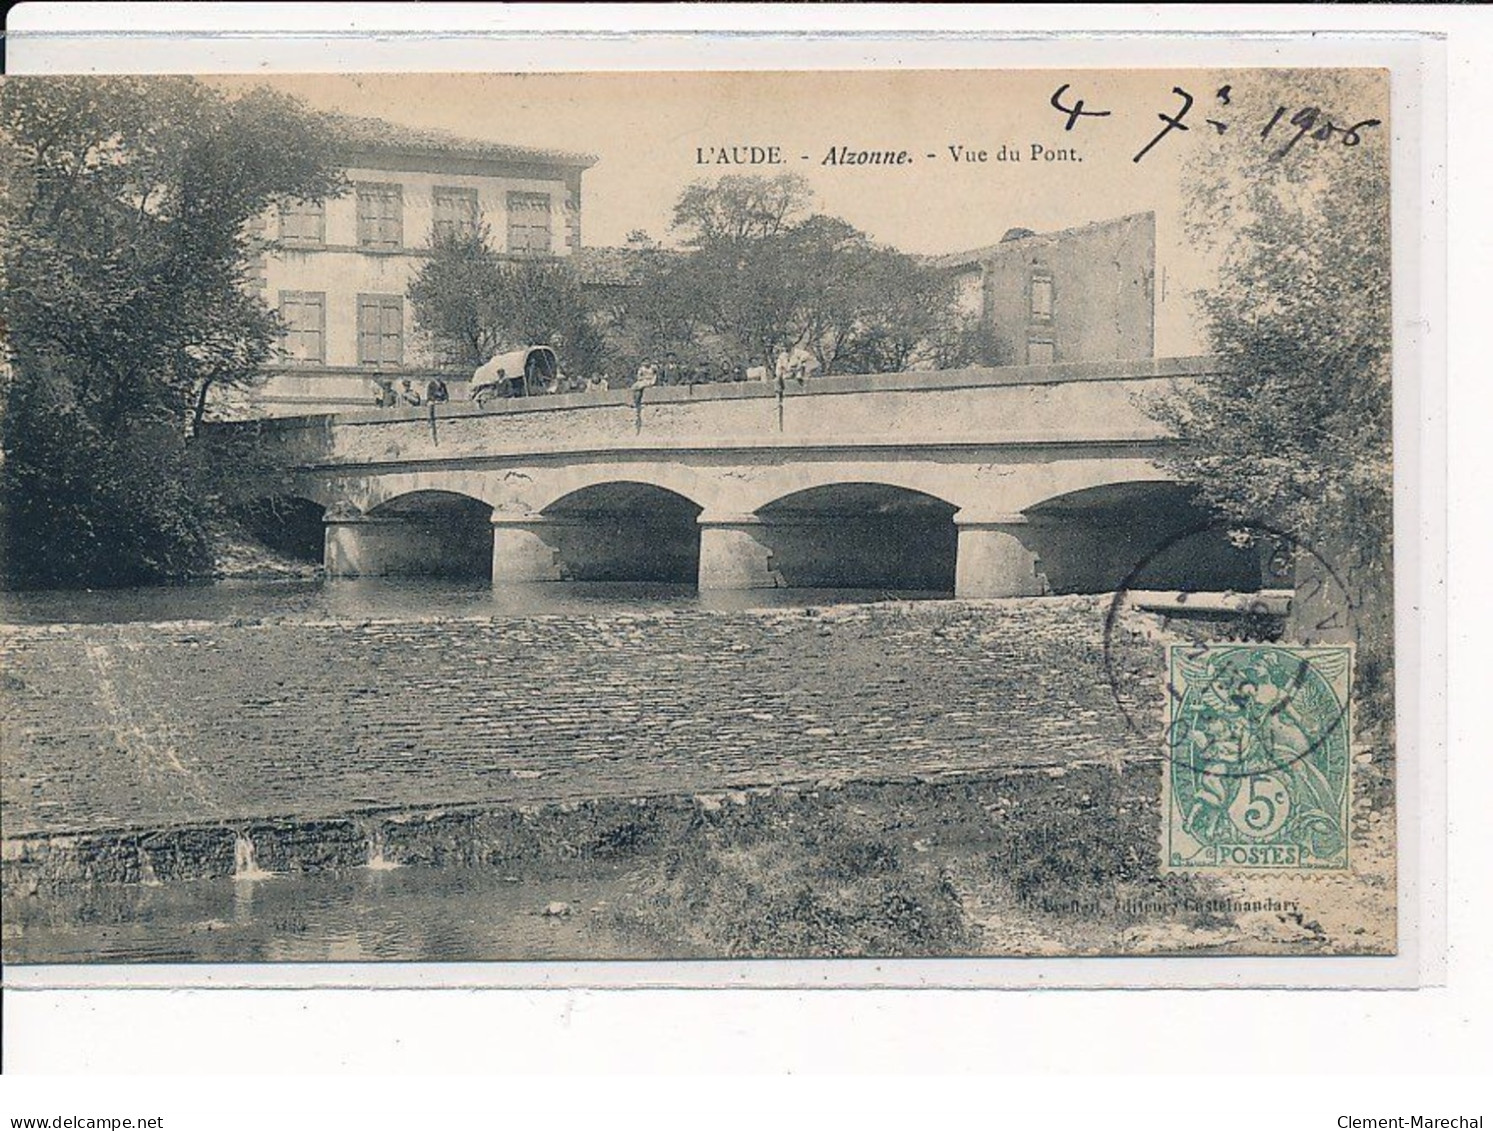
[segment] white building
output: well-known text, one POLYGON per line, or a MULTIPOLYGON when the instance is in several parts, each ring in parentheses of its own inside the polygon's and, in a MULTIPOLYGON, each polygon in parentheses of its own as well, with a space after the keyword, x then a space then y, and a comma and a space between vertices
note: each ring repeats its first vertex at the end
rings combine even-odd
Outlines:
POLYGON ((487 224, 495 251, 516 257, 573 255, 581 241, 581 175, 597 160, 589 155, 468 140, 437 131, 417 130, 374 119, 343 118, 344 160, 350 191, 335 200, 289 207, 262 219, 263 235, 272 243, 256 265, 253 281, 269 304, 279 310, 289 329, 266 382, 249 394, 245 408, 255 415, 284 415, 370 407, 381 380, 412 379, 419 389, 438 370, 426 345, 417 338, 406 290, 428 257, 435 233, 487 224))

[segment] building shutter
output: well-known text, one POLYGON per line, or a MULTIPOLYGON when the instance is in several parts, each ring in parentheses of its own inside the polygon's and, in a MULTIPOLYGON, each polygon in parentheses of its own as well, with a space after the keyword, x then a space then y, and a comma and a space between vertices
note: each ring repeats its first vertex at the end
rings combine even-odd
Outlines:
POLYGON ((437 187, 433 191, 433 233, 436 240, 470 234, 478 230, 479 206, 477 190, 468 188, 437 187))
POLYGON ((361 247, 381 249, 394 249, 402 247, 402 188, 398 185, 384 185, 364 184, 357 188, 358 240, 361 247))
POLYGON ((551 199, 548 194, 538 193, 514 192, 508 194, 507 203, 508 229, 508 249, 511 253, 533 255, 550 253, 552 248, 551 199))
POLYGON ((359 295, 357 312, 359 365, 390 367, 402 365, 403 319, 403 300, 401 296, 378 295, 359 295))
POLYGON ((318 292, 281 291, 280 312, 286 327, 283 348, 289 360, 304 363, 322 363, 325 359, 324 345, 325 325, 325 294, 318 292))

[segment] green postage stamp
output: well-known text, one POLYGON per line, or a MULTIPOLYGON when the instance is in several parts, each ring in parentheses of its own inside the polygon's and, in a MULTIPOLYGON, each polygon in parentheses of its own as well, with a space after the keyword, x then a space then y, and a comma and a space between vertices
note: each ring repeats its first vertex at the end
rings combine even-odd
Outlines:
POLYGON ((1351 750, 1350 697, 1353 653, 1347 645, 1310 647, 1252 643, 1169 646, 1163 866, 1170 870, 1346 870, 1348 858, 1351 750))

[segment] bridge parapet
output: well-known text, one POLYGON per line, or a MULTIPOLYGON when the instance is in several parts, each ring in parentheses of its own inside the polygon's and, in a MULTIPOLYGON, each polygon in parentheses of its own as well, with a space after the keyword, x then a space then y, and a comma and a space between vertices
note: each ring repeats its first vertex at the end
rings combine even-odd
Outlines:
POLYGON ((790 382, 780 405, 771 385, 720 384, 648 389, 637 413, 628 390, 516 399, 483 410, 471 405, 441 405, 433 416, 425 409, 394 409, 329 416, 278 419, 265 425, 292 461, 304 467, 392 464, 650 450, 872 446, 938 443, 1038 445, 1144 441, 1165 438, 1164 430, 1146 414, 1138 400, 1212 371, 1209 357, 816 378, 802 387, 790 382))

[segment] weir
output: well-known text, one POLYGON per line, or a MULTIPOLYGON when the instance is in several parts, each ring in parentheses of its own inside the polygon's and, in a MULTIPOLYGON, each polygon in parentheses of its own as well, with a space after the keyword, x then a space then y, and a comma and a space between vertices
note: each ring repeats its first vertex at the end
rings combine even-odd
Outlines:
POLYGON ((372 825, 367 832, 367 860, 364 867, 371 871, 390 871, 403 867, 399 862, 389 860, 386 856, 386 846, 382 825, 372 825))
POLYGON ((253 881, 269 878, 272 874, 261 869, 257 862, 255 846, 246 832, 236 832, 234 847, 234 867, 232 878, 236 881, 253 881))

